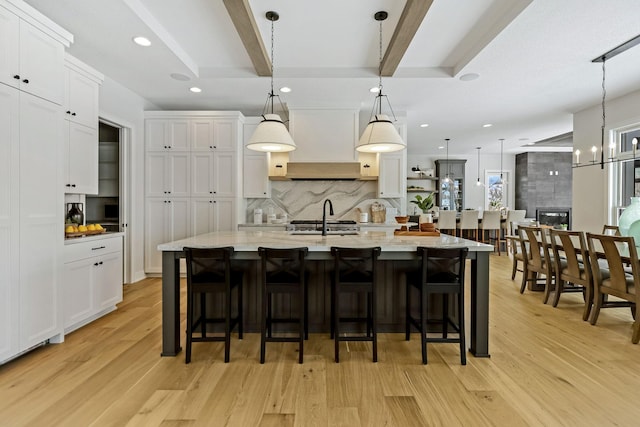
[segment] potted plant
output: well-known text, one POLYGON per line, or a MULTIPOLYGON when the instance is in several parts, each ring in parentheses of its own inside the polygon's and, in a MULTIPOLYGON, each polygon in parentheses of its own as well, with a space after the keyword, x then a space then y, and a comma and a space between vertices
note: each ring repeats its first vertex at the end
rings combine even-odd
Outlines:
POLYGON ((429 193, 426 197, 423 198, 420 194, 415 196, 415 200, 411 200, 410 202, 416 204, 418 208, 422 210, 423 213, 427 214, 432 207, 433 207, 434 203, 433 197, 433 193, 429 193))

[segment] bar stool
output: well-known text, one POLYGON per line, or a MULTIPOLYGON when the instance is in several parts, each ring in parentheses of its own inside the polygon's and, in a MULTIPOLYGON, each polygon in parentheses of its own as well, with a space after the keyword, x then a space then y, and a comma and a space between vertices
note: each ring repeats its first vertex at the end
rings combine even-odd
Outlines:
POLYGON ((410 341, 410 329, 412 324, 421 333, 422 363, 427 365, 427 342, 437 342, 460 343, 460 350, 461 364, 466 366, 464 293, 465 259, 468 252, 468 248, 435 248, 417 247, 418 256, 422 259, 421 270, 407 273, 406 296, 406 340, 410 341), (427 337, 428 313, 428 295, 435 293, 443 295, 442 318, 437 322, 442 323, 442 337, 433 338, 427 337), (448 315, 448 294, 457 294, 458 323, 454 322, 448 315), (411 288, 417 289, 419 294, 420 308, 419 316, 417 319, 411 316, 411 288), (448 338, 449 325, 459 334, 459 338, 448 338))
POLYGON ((499 256, 500 254, 500 243, 501 221, 501 211, 491 211, 485 210, 480 224, 481 234, 481 241, 484 242, 485 240, 485 234, 490 242, 493 241, 495 250, 496 248, 499 256))
POLYGON ((457 212, 452 210, 440 210, 438 216, 437 228, 442 232, 451 230, 451 235, 456 236, 456 220, 457 212))
POLYGON ((265 358, 266 342, 299 342, 299 363, 303 364, 303 355, 304 339, 308 338, 308 316, 307 275, 305 269, 305 259, 308 253, 308 247, 281 249, 259 247, 258 251, 261 257, 262 277, 262 312, 261 337, 260 363, 264 364, 265 358), (274 318, 272 311, 272 294, 287 294, 298 297, 299 317, 295 318, 274 318), (274 337, 272 333, 272 326, 276 323, 297 323, 299 327, 298 337, 274 337))
POLYGON ((331 253, 334 259, 334 271, 332 279, 331 328, 331 336, 334 340, 335 350, 335 362, 339 364, 339 341, 372 341, 373 362, 377 362, 377 331, 376 308, 376 295, 377 259, 381 252, 381 247, 365 248, 351 248, 331 247, 331 253), (341 294, 352 294, 365 295, 366 305, 366 316, 342 317, 340 307, 341 294), (341 323, 362 323, 366 323, 366 335, 346 335, 340 336, 341 323))
POLYGON ((478 226, 479 212, 476 210, 463 210, 460 215, 460 220, 456 228, 459 230, 459 237, 464 237, 464 232, 465 230, 473 232, 474 237, 473 238, 474 240, 478 240, 478 226))
POLYGON ((187 311, 186 348, 185 363, 190 363, 192 342, 221 341, 225 343, 224 363, 229 363, 231 331, 238 325, 238 338, 243 339, 243 316, 242 303, 243 271, 231 269, 231 261, 234 251, 233 247, 211 248, 195 248, 187 247, 183 249, 186 255, 187 273, 187 311), (207 294, 217 294, 224 294, 224 317, 207 318, 207 294), (224 336, 207 336, 207 327, 208 323, 224 323, 224 336), (233 288, 237 288, 237 317, 231 317, 232 307, 232 299, 231 295, 233 288), (200 305, 200 310, 198 318, 194 320, 195 295, 199 295, 200 305), (199 326, 201 336, 193 336, 194 332, 199 326))

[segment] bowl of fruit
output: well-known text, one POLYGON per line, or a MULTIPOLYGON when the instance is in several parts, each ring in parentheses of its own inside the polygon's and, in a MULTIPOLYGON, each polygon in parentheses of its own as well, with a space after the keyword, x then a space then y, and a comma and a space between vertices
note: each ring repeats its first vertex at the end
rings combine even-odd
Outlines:
POLYGON ((107 231, 99 224, 89 224, 85 225, 81 224, 80 225, 72 224, 66 224, 65 229, 65 237, 78 237, 82 236, 100 234, 107 231))

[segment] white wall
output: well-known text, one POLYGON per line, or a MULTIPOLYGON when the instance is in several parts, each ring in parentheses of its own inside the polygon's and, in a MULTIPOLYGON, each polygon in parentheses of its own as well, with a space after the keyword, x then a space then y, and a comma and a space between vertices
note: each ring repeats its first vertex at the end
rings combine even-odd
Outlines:
POLYGON ((105 75, 105 79, 100 89, 99 100, 99 113, 100 117, 131 130, 131 138, 129 150, 129 198, 126 203, 129 207, 128 228, 127 232, 131 243, 129 254, 130 258, 131 276, 130 281, 134 282, 145 278, 144 267, 144 118, 144 110, 149 109, 158 109, 157 107, 105 75))
MULTIPOLYGON (((601 232, 603 224, 610 223, 617 223, 612 206, 609 205, 610 189, 609 166, 605 165, 604 171, 598 165, 573 169, 573 197, 572 212, 574 229, 593 232, 601 232)), ((601 105, 599 104, 574 114, 573 123, 574 133, 573 137, 574 149, 579 149, 583 154, 580 158, 589 158, 591 146, 601 147, 601 134, 602 114, 601 105)), ((615 99, 606 101, 606 113, 607 119, 606 136, 610 130, 640 123, 640 90, 615 99)), ((605 150, 609 141, 605 140, 605 150)))
MULTIPOLYGON (((479 207, 485 208, 485 187, 477 187, 476 183, 478 175, 478 162, 477 153, 474 149, 474 153, 465 156, 459 155, 449 155, 449 159, 466 159, 465 172, 464 208, 475 209, 479 207)), ((445 153, 441 156, 433 156, 419 155, 407 153, 407 176, 412 177, 411 168, 419 165, 421 169, 435 169, 435 159, 446 159, 445 153)), ((515 208, 514 204, 515 180, 515 155, 505 153, 503 156, 503 170, 508 173, 509 180, 511 184, 507 186, 508 207, 515 208)), ((494 171, 500 171, 500 154, 489 154, 483 155, 480 149, 480 182, 485 183, 485 171, 489 170, 494 171)), ((407 203, 415 197, 409 195, 407 203)))

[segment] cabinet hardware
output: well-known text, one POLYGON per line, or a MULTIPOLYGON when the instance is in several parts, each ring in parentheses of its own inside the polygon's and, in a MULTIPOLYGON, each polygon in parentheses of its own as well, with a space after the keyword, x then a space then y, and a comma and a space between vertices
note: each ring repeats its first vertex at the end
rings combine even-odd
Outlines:
POLYGON ((20 79, 20 76, 18 75, 14 75, 13 78, 16 79, 20 79))
POLYGON ((22 82, 26 84, 30 83, 29 82, 29 80, 27 79, 23 79, 22 82))
POLYGON ((101 261, 100 260, 99 265, 103 265, 103 262, 101 261))
POLYGON ((67 110, 66 113, 67 114, 71 114, 71 111, 67 110))
POLYGON ((77 186, 75 184, 71 184, 71 187, 75 188, 77 186))
POLYGON ((100 247, 95 247, 90 250, 98 250, 106 248, 106 246, 98 246, 100 247))
POLYGON ((68 187, 71 187, 71 184, 67 184, 64 186, 68 187))
POLYGON ((96 261, 96 263, 94 263, 94 266, 98 266, 99 265, 96 261))
POLYGON ((210 149, 213 149, 213 146, 210 146, 210 149))
POLYGON ((76 116, 76 113, 74 112, 70 114, 73 116, 76 116))

